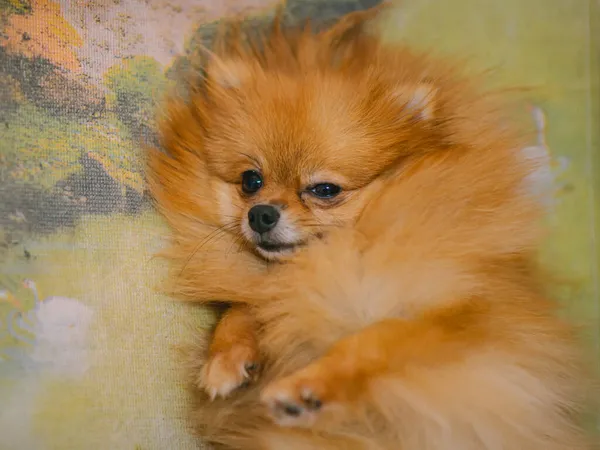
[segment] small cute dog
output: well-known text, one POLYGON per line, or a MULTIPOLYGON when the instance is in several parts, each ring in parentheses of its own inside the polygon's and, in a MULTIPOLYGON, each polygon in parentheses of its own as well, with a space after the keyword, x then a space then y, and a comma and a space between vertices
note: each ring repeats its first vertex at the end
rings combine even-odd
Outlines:
POLYGON ((190 354, 189 371, 196 387, 193 418, 198 433, 217 447, 244 449, 571 450, 592 448, 576 422, 585 400, 587 383, 572 326, 555 317, 555 305, 548 299, 535 261, 540 239, 541 204, 528 188, 527 178, 537 167, 519 152, 520 143, 502 114, 499 100, 482 94, 474 82, 446 64, 395 46, 387 46, 365 29, 375 10, 348 15, 326 31, 284 30, 278 21, 255 42, 235 27, 219 41, 207 64, 205 77, 188 101, 172 98, 160 126, 164 151, 150 151, 148 170, 150 187, 159 208, 173 230, 173 246, 165 253, 174 262, 173 289, 178 296, 195 302, 228 301, 232 305, 221 318, 208 345, 201 344, 190 354))

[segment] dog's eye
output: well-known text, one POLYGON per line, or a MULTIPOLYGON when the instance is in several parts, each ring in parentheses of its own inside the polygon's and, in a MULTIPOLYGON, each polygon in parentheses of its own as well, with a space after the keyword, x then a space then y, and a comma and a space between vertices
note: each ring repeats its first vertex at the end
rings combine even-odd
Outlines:
POLYGON ((341 187, 334 184, 328 183, 322 183, 312 186, 309 190, 310 193, 319 198, 327 199, 332 198, 338 195, 341 191, 341 187))
POLYGON ((251 170, 243 172, 242 177, 242 188, 243 192, 247 194, 251 194, 255 193, 260 190, 263 184, 263 180, 261 175, 258 171, 251 170))

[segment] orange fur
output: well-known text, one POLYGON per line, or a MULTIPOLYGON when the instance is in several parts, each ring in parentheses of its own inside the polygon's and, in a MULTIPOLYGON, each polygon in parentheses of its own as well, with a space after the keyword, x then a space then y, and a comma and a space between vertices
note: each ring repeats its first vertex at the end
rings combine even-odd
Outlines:
POLYGON ((224 39, 208 62, 207 79, 190 101, 172 99, 161 130, 166 153, 152 151, 149 160, 149 182, 158 206, 174 230, 173 247, 165 253, 174 261, 173 291, 178 297, 199 302, 226 300, 235 306, 219 323, 210 346, 199 341, 187 363, 195 394, 193 420, 200 435, 215 444, 234 449, 304 449, 571 450, 592 448, 577 424, 587 385, 573 328, 555 316, 555 305, 547 297, 535 263, 540 237, 541 204, 527 190, 526 177, 536 168, 519 153, 520 144, 502 114, 499 103, 450 66, 399 47, 386 46, 362 29, 372 12, 349 15, 328 31, 283 31, 277 23, 257 46, 243 40, 239 31, 224 39), (278 263, 267 263, 243 228, 249 207, 258 203, 278 204, 285 212, 290 235, 303 244, 292 253, 277 255, 278 263), (328 202, 308 196, 305 188, 316 181, 336 181, 344 188, 340 197, 328 202), (242 171, 258 168, 264 175, 264 187, 254 196, 243 196, 238 188, 242 171), (247 389, 233 389, 244 382, 244 366, 261 355, 263 371, 247 389))

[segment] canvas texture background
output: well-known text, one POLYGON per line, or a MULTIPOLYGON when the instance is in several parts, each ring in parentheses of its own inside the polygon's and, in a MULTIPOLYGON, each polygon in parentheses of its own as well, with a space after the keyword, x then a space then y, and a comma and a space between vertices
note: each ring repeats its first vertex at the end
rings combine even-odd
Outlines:
MULTIPOLYGON (((153 256, 164 244, 169 232, 151 208, 143 178, 142 142, 152 140, 155 103, 166 90, 177 86, 190 64, 190 56, 200 40, 211 36, 219 18, 245 11, 256 21, 273 13, 274 0, 0 0, 0 450, 92 449, 192 449, 201 446, 187 431, 185 390, 180 380, 174 346, 189 338, 191 329, 207 327, 212 319, 208 311, 175 302, 158 292, 167 267, 153 256)), ((535 176, 537 185, 552 186, 553 199, 548 208, 552 235, 543 257, 575 282, 557 292, 571 314, 592 323, 587 339, 592 349, 598 342, 598 294, 600 170, 598 163, 598 0, 454 0, 403 0, 383 16, 378 31, 391 41, 401 40, 423 49, 468 56, 475 69, 494 67, 492 84, 532 88, 522 95, 522 123, 531 129, 531 147, 523 151, 549 158, 545 167, 535 176)), ((377 0, 288 0, 286 15, 296 21, 309 16, 325 22, 349 11, 374 5, 377 0)))

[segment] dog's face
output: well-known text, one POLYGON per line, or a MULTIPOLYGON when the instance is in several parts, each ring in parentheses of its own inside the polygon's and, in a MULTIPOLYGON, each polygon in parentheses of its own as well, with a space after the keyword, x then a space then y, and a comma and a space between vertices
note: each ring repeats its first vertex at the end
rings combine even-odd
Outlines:
POLYGON ((343 226, 356 220, 372 193, 376 191, 383 174, 394 166, 403 153, 402 140, 411 135, 411 127, 423 127, 419 119, 424 117, 423 105, 431 87, 413 86, 386 92, 371 84, 361 85, 352 79, 309 75, 299 78, 277 73, 260 72, 248 81, 248 88, 241 82, 238 88, 227 87, 224 100, 212 111, 205 147, 208 168, 215 179, 213 185, 220 224, 238 234, 265 259, 280 259, 311 240, 325 235, 332 227, 343 226), (420 99, 421 104, 408 105, 408 100, 420 99))
MULTIPOLYGON (((373 164, 360 149, 361 140, 333 129, 335 125, 326 114, 319 118, 317 111, 308 109, 299 99, 289 97, 285 99, 257 99, 251 104, 255 111, 243 110, 233 115, 232 120, 239 121, 234 127, 220 130, 207 148, 211 168, 220 181, 214 184, 222 224, 237 223, 242 236, 259 254, 268 259, 278 259, 307 243, 311 238, 323 236, 331 227, 341 226, 355 219, 361 210, 371 183, 383 169, 382 164, 373 164)), ((348 123, 347 132, 352 134, 352 127, 348 123)))

